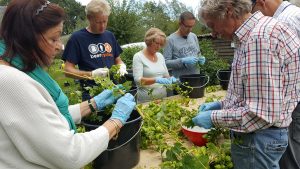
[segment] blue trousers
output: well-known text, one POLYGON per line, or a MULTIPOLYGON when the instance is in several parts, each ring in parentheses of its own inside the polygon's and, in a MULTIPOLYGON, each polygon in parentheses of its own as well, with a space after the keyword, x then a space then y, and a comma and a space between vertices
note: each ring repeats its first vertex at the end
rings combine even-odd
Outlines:
POLYGON ((231 131, 231 154, 235 169, 279 169, 279 161, 286 149, 288 145, 288 128, 281 128, 271 127, 271 128, 260 130, 250 133, 242 133, 231 131))

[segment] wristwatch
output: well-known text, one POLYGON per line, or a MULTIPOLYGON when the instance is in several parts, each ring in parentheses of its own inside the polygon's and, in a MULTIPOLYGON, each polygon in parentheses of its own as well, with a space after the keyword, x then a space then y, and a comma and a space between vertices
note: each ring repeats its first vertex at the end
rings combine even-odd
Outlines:
POLYGON ((92 104, 91 100, 89 98, 88 100, 88 105, 92 113, 96 113, 96 111, 92 104))

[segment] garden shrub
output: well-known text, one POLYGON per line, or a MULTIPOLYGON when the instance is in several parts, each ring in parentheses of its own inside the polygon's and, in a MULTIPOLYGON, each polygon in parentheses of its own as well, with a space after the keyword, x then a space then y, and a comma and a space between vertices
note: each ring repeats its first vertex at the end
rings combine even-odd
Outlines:
POLYGON ((209 80, 208 86, 215 85, 219 84, 219 81, 216 75, 217 71, 220 69, 229 69, 230 67, 230 66, 227 60, 218 56, 216 51, 215 50, 212 45, 212 41, 210 40, 204 39, 199 42, 200 44, 201 54, 206 57, 206 62, 205 64, 200 66, 200 72, 209 76, 210 78, 210 82, 209 80))
POLYGON ((124 48, 123 51, 120 56, 124 63, 126 64, 127 68, 127 69, 131 69, 132 67, 132 63, 134 54, 138 52, 144 48, 142 47, 134 46, 136 47, 132 47, 124 48))

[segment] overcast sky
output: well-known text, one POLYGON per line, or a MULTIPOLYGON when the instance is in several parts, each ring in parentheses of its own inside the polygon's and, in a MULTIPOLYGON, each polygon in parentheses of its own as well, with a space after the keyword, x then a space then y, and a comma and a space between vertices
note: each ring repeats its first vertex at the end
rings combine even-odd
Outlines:
MULTIPOLYGON (((201 0, 177 0, 180 2, 184 4, 188 7, 192 8, 194 11, 198 8, 200 1, 201 0)), ((82 3, 80 4, 85 5, 89 2, 91 1, 89 0, 77 0, 75 1, 82 3)), ((148 0, 150 1, 154 1, 159 2, 157 1, 165 2, 165 0, 148 0)))

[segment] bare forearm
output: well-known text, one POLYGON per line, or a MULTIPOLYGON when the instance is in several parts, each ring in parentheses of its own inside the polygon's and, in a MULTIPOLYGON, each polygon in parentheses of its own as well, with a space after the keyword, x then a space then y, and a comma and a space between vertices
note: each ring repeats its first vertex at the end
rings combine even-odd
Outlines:
POLYGON ((66 69, 65 71, 65 75, 68 77, 78 79, 86 79, 91 78, 91 71, 84 71, 76 69, 66 69))
POLYGON ((141 81, 141 85, 150 85, 155 83, 155 78, 148 78, 142 77, 140 81, 141 81))
POLYGON ((110 139, 117 134, 120 130, 122 126, 122 124, 120 120, 114 119, 113 120, 111 119, 107 120, 103 125, 108 131, 109 133, 109 137, 110 139))
MULTIPOLYGON (((90 107, 89 106, 88 101, 83 101, 85 102, 80 103, 80 112, 82 117, 84 117, 90 115, 92 113, 93 113, 90 107)), ((91 105, 93 106, 94 110, 97 110, 95 101, 93 100, 95 99, 90 99, 91 105)))

